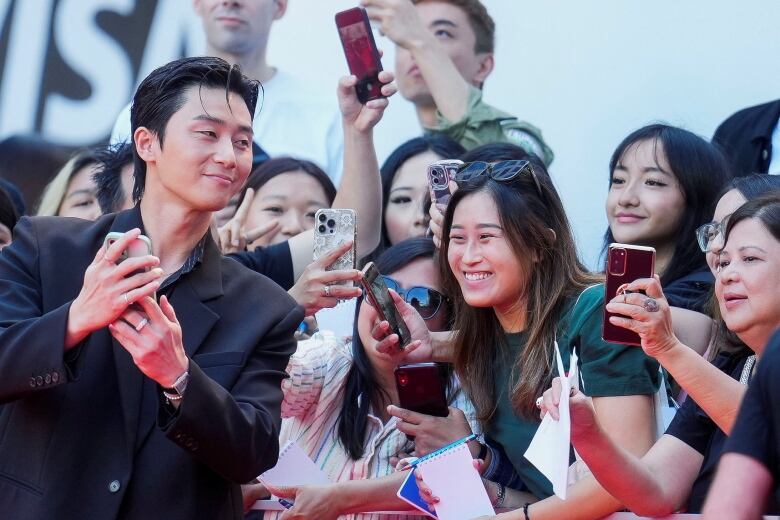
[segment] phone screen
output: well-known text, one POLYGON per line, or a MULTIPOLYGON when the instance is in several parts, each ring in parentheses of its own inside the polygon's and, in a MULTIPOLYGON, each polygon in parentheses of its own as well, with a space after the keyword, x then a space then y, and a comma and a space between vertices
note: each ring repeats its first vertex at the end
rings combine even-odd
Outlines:
POLYGON ((379 71, 375 59, 368 32, 369 28, 362 20, 351 24, 339 27, 340 34, 343 44, 347 60, 351 73, 361 79, 371 76, 375 76, 379 71))

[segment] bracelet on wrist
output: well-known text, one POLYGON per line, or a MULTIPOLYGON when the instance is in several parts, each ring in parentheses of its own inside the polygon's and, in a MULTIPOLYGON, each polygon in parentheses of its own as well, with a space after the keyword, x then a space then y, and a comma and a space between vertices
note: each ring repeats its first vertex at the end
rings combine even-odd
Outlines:
POLYGON ((494 505, 495 508, 499 508, 503 507, 506 495, 506 488, 504 484, 496 482, 497 488, 497 494, 496 501, 494 505))
POLYGON ((529 509, 531 504, 529 503, 525 503, 523 507, 523 512, 525 520, 530 520, 529 509))

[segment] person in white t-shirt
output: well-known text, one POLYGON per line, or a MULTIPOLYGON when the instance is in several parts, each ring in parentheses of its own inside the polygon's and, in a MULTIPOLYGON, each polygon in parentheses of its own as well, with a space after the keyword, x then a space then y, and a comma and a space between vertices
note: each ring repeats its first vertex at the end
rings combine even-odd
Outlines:
MULTIPOLYGON (((343 140, 336 98, 310 88, 290 74, 268 64, 266 58, 267 46, 272 23, 284 16, 289 0, 193 0, 194 10, 202 20, 207 42, 206 55, 220 57, 231 63, 239 64, 246 75, 262 83, 264 95, 258 102, 253 125, 255 142, 270 157, 288 155, 314 162, 324 169, 335 185, 339 185, 342 169, 343 140)), ((111 135, 112 144, 130 139, 129 105, 120 113, 111 135)))

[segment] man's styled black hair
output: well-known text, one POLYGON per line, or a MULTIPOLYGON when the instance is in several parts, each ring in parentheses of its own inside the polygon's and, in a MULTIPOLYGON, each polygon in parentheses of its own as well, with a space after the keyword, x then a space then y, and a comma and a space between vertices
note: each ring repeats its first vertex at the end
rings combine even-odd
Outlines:
POLYGON ((113 145, 109 145, 96 150, 96 154, 98 161, 98 170, 92 175, 96 185, 96 197, 103 214, 113 213, 119 211, 126 196, 122 185, 121 176, 122 169, 126 166, 133 164, 133 147, 128 141, 113 145))
MULTIPOLYGON (((173 61, 154 70, 140 84, 135 94, 131 108, 131 136, 140 127, 145 127, 156 135, 162 148, 164 143, 165 129, 169 120, 185 103, 184 92, 191 87, 225 89, 226 100, 230 91, 239 94, 245 102, 253 118, 258 95, 258 82, 250 79, 243 75, 238 65, 231 65, 224 60, 214 57, 191 57, 173 61)), ((142 160, 133 145, 134 181, 133 201, 137 202, 142 197, 145 187, 146 163, 142 160)))

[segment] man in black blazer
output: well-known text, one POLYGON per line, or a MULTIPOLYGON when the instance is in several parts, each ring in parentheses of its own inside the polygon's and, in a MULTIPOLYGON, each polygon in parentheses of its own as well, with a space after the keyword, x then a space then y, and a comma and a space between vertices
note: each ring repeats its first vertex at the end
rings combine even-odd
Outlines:
POLYGON ((63 518, 214 519, 241 518, 242 503, 239 485, 276 464, 282 394, 280 385, 288 359, 295 348, 293 333, 304 313, 284 291, 269 280, 220 255, 208 231, 212 212, 223 207, 244 182, 251 167, 252 118, 258 86, 218 58, 187 58, 158 68, 140 84, 132 107, 136 208, 91 222, 53 217, 24 219, 16 228, 15 242, 0 254, 0 457, 0 517, 18 519, 63 518), (144 244, 137 238, 142 232, 152 240, 153 253, 122 259, 124 250, 144 244), (108 248, 103 244, 108 232, 119 232, 119 238, 108 248))
POLYGON ((735 176, 744 176, 756 173, 780 173, 780 171, 769 171, 773 155, 780 158, 780 150, 772 151, 773 134, 777 128, 780 117, 780 99, 771 102, 751 107, 738 111, 727 119, 717 128, 712 140, 722 148, 731 166, 735 176))

